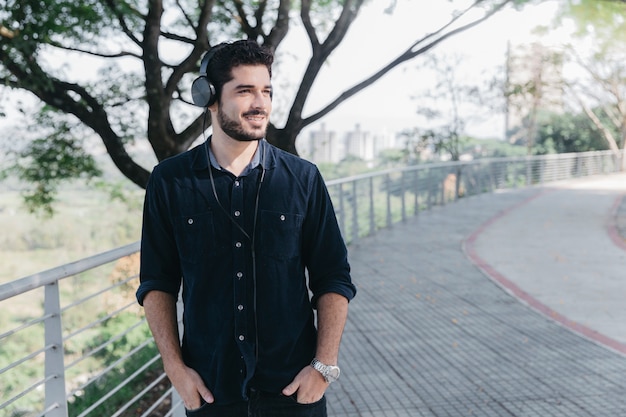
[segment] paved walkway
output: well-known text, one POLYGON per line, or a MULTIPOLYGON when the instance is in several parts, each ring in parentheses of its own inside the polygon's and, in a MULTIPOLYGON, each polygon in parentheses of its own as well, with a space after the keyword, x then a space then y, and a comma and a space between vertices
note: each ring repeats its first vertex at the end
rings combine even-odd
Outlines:
POLYGON ((626 174, 617 174, 472 197, 422 213, 417 217, 352 244, 350 250, 354 278, 360 292, 352 303, 340 357, 343 375, 328 391, 330 417, 426 416, 431 417, 457 416, 626 417, 626 268, 626 223, 615 224, 616 217, 626 219, 626 174))

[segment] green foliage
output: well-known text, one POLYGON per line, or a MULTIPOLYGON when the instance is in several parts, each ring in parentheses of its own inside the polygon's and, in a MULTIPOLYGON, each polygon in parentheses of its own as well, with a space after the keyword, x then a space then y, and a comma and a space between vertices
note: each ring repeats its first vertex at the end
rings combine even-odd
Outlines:
MULTIPOLYGON (((41 326, 37 327, 31 327, 5 338, 0 345, 0 370, 8 366, 18 358, 23 358, 29 347, 36 342, 42 343, 38 338, 41 334, 41 326)), ((34 380, 42 375, 41 367, 43 366, 43 357, 41 356, 35 360, 35 365, 31 366, 24 364, 17 367, 12 370, 2 374, 2 389, 4 393, 12 393, 24 389, 28 384, 24 381, 34 380)), ((0 329, 7 329, 3 325, 0 329)))
POLYGON ((110 24, 110 20, 106 19, 107 13, 100 0, 83 0, 79 1, 65 0, 46 1, 42 0, 7 0, 0 18, 4 25, 20 35, 15 37, 24 50, 36 51, 38 44, 53 43, 61 39, 83 41, 88 34, 98 34, 110 24))
MULTIPOLYGON (((104 360, 105 363, 110 363, 128 354, 129 347, 138 346, 146 340, 151 338, 150 332, 147 326, 142 326, 130 333, 125 334, 123 333, 136 323, 138 319, 136 314, 127 313, 123 313, 110 318, 105 321, 97 334, 86 347, 87 350, 93 349, 111 340, 115 339, 114 343, 110 343, 105 349, 99 351, 96 356, 104 360), (121 338, 116 336, 124 334, 121 338)), ((151 350, 153 357, 155 353, 154 349, 151 350)))
POLYGON ((512 144, 505 141, 493 139, 477 139, 469 138, 466 143, 463 152, 471 154, 474 159, 500 157, 505 157, 524 156, 527 154, 526 147, 512 144))
POLYGON ((371 170, 367 163, 359 158, 351 155, 349 155, 343 160, 339 164, 327 162, 318 164, 318 168, 326 181, 339 178, 343 178, 363 173, 371 170))
POLYGON ((58 185, 64 181, 79 178, 90 179, 101 175, 101 171, 97 165, 94 157, 83 149, 83 142, 74 136, 74 132, 71 125, 62 120, 57 122, 46 113, 41 113, 39 122, 47 123, 52 131, 45 137, 38 138, 32 141, 29 146, 19 152, 19 163, 13 168, 19 178, 32 186, 29 190, 24 191, 24 200, 29 212, 51 217, 54 213, 53 206, 58 185))
POLYGON ((477 119, 476 115, 483 114, 485 106, 482 99, 484 93, 479 86, 466 81, 463 71, 463 58, 458 55, 451 56, 443 55, 429 55, 421 69, 422 72, 430 73, 435 79, 434 84, 414 98, 419 102, 417 113, 426 119, 428 128, 419 128, 412 132, 404 133, 409 137, 409 141, 417 142, 415 147, 421 149, 431 147, 437 154, 448 153, 453 161, 459 160, 461 152, 467 141, 465 130, 468 123, 477 119))
POLYGON ((572 18, 577 26, 577 34, 580 36, 586 36, 591 34, 603 43, 608 43, 618 45, 623 45, 626 40, 626 10, 626 2, 619 0, 569 0, 562 3, 561 18, 572 18))
POLYGON ((549 113, 540 118, 537 129, 537 134, 536 143, 533 149, 533 153, 538 155, 558 153, 581 152, 601 150, 608 150, 608 145, 602 134, 591 122, 587 116, 583 114, 561 114, 549 113))
MULTIPOLYGON (((75 416, 79 414, 118 386, 134 372, 158 354, 156 345, 152 343, 136 352, 132 357, 124 358, 133 349, 152 337, 147 326, 141 326, 130 332, 125 334, 127 330, 137 323, 137 315, 128 313, 123 313, 106 320, 98 332, 84 348, 85 353, 97 349, 102 345, 112 340, 104 349, 98 350, 95 356, 101 363, 103 368, 118 362, 109 372, 91 383, 71 398, 69 402, 69 416, 75 416)), ((148 380, 163 367, 161 362, 157 361, 149 367, 147 371, 136 377, 139 381, 133 381, 117 392, 98 407, 100 415, 112 415, 124 404, 136 394, 138 385, 144 385, 143 380, 148 380)))
POLYGON ((403 163, 405 164, 409 162, 409 154, 408 149, 386 149, 381 151, 378 156, 379 162, 379 166, 383 167, 388 166, 396 166, 403 163))

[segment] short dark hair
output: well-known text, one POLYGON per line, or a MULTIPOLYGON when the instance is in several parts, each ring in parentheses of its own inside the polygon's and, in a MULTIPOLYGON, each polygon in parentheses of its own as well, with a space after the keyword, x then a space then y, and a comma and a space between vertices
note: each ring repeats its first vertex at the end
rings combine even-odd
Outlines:
POLYGON ((221 100, 221 92, 224 84, 233 79, 232 68, 242 65, 263 65, 267 68, 271 79, 272 72, 271 67, 273 63, 274 57, 270 50, 254 41, 250 40, 239 40, 234 42, 226 42, 216 45, 211 49, 215 51, 208 64, 207 70, 207 77, 215 87, 217 100, 221 100))

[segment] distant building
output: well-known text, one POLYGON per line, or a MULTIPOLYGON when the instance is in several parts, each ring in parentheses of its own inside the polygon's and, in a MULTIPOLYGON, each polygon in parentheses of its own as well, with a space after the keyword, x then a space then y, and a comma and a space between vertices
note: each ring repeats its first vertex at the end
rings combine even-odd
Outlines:
POLYGON ((302 141, 298 143, 298 149, 300 154, 304 157, 316 163, 327 162, 336 163, 340 162, 350 155, 365 161, 373 161, 379 154, 383 150, 393 148, 404 148, 404 142, 394 133, 380 133, 374 134, 370 132, 361 130, 361 126, 357 124, 353 130, 346 133, 340 137, 336 132, 327 130, 323 123, 319 131, 311 131, 308 137, 303 137, 302 141))
POLYGON ((308 137, 303 137, 301 142, 298 142, 298 149, 300 154, 304 157, 316 163, 323 162, 329 162, 336 163, 340 162, 344 153, 345 153, 343 143, 338 140, 336 132, 326 130, 325 124, 321 124, 320 130, 315 131, 311 131, 308 137))

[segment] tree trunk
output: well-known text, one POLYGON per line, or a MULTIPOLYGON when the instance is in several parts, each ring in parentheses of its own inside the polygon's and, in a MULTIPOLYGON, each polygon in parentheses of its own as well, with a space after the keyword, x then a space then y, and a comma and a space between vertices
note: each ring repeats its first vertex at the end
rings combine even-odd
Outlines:
POLYGON ((268 128, 267 137, 268 142, 277 147, 295 155, 298 155, 298 153, 295 145, 296 139, 301 129, 296 129, 295 127, 288 125, 281 129, 276 128, 275 126, 270 124, 268 128))

